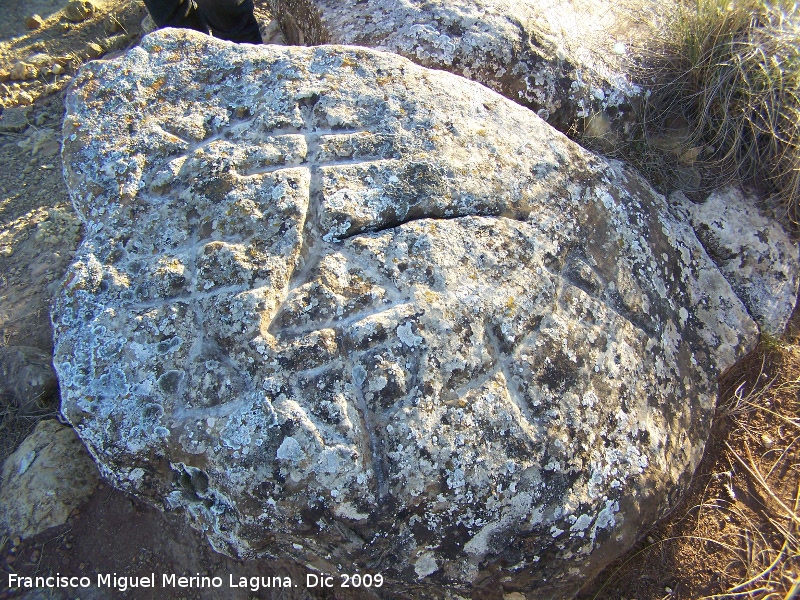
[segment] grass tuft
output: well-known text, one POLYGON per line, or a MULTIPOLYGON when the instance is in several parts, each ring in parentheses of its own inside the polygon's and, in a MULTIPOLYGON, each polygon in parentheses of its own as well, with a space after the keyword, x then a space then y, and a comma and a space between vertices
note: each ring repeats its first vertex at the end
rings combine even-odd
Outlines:
POLYGON ((720 179, 765 182, 783 203, 794 222, 800 215, 800 7, 790 0, 695 0, 661 5, 649 46, 644 52, 646 65, 643 80, 650 89, 645 118, 648 137, 672 129, 683 133, 678 155, 681 160, 707 167, 721 175, 720 179))

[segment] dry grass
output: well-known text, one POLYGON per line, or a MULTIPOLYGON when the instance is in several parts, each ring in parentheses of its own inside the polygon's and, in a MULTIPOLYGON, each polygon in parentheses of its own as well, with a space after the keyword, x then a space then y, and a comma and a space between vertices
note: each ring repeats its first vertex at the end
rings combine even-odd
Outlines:
MULTIPOLYGON (((800 439, 800 422, 797 398, 800 391, 800 374, 797 370, 800 357, 800 347, 777 345, 770 350, 784 366, 764 384, 740 383, 728 402, 722 405, 723 415, 733 427, 729 440, 725 440, 725 458, 730 466, 730 481, 726 488, 728 498, 719 504, 719 510, 726 511, 741 527, 735 538, 737 542, 727 570, 732 584, 725 590, 708 598, 792 598, 797 592, 800 570, 800 469, 798 446, 800 439), (746 484, 739 497, 733 483, 735 474, 746 484)), ((765 379, 763 364, 756 381, 765 379)))
POLYGON ((732 180, 765 182, 784 203, 791 217, 797 221, 800 198, 800 8, 790 0, 689 0, 654 4, 646 11, 651 30, 646 48, 640 48, 641 70, 638 77, 650 91, 642 119, 647 150, 663 151, 663 137, 680 137, 672 149, 680 162, 706 167, 715 174, 715 185, 732 180))

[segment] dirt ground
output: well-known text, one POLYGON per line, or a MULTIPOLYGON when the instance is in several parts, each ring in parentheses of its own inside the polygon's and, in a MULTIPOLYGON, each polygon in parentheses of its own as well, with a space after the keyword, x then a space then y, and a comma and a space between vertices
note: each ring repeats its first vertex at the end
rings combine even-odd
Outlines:
MULTIPOLYGON (((659 598, 790 598, 797 594, 800 553, 797 543, 800 428, 797 421, 800 368, 800 319, 796 318, 783 340, 770 340, 724 378, 720 412, 714 435, 689 494, 663 523, 647 534, 638 547, 612 565, 582 592, 581 598, 648 600, 659 598)), ((81 226, 72 209, 62 177, 59 148, 64 89, 79 66, 87 60, 123 50, 139 41, 145 10, 140 0, 95 0, 95 14, 76 24, 64 18, 65 0, 0 0, 0 217, 0 345, 25 345, 52 352, 49 303, 81 238, 81 226), (26 22, 34 13, 42 17, 38 29, 29 29, 26 22)), ((178 515, 165 515, 101 484, 89 501, 71 516, 68 523, 27 540, 0 540, 0 598, 77 598, 77 590, 58 590, 45 594, 6 590, 7 573, 40 574, 148 573, 217 574, 223 577, 289 576, 297 583, 305 578, 305 569, 278 561, 239 562, 213 552, 202 536, 188 527, 178 515)), ((80 598, 221 598, 216 590, 138 590, 124 592, 80 590, 80 598)), ((342 590, 310 593, 301 588, 264 590, 230 589, 225 586, 225 598, 347 598, 342 590)), ((34 426, 35 418, 22 419, 0 414, 0 460, 4 459, 34 426)), ((270 17, 259 1, 256 15, 266 28, 270 17)), ((56 414, 55 398, 47 411, 56 414)))

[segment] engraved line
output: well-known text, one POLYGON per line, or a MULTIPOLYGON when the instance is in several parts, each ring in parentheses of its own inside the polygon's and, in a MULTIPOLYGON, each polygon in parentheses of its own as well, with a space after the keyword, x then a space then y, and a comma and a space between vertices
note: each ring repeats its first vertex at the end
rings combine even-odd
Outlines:
POLYGON ((499 341, 491 330, 488 322, 484 322, 484 335, 489 347, 497 362, 497 369, 502 377, 510 400, 517 408, 520 412, 520 426, 534 444, 541 438, 537 434, 537 427, 534 427, 532 418, 524 396, 517 386, 515 381, 509 371, 507 363, 513 354, 514 350, 504 359, 503 354, 500 350, 499 341))
POLYGON ((500 371, 500 366, 496 356, 491 356, 492 363, 488 369, 479 377, 461 386, 452 392, 453 396, 443 402, 447 405, 455 405, 469 393, 478 389, 483 386, 488 382, 495 378, 500 371))
MULTIPOLYGON (((307 335, 323 329, 343 329, 354 325, 371 317, 376 317, 385 313, 389 313, 394 309, 408 305, 411 306, 407 298, 399 302, 395 302, 380 306, 381 310, 374 312, 368 312, 360 311, 340 320, 334 321, 335 317, 331 317, 325 322, 319 321, 311 322, 304 326, 289 327, 281 329, 281 331, 274 334, 278 340, 284 343, 289 343, 301 339, 307 335)), ((379 307, 369 307, 374 309, 379 307)))
POLYGON ((560 281, 554 297, 554 304, 553 313, 556 313, 567 285, 581 292, 594 300, 605 308, 611 313, 626 322, 631 324, 634 328, 642 333, 647 339, 656 339, 655 335, 648 333, 644 328, 616 309, 608 302, 600 297, 589 293, 586 290, 572 282, 568 277, 559 273, 555 273, 545 266, 541 267, 560 281))
POLYGON ((175 296, 157 298, 147 301, 132 302, 120 301, 117 305, 118 308, 127 308, 137 310, 146 310, 172 304, 176 302, 182 302, 186 304, 192 304, 194 300, 204 300, 218 295, 227 294, 235 294, 257 290, 264 286, 256 287, 242 285, 237 286, 229 286, 216 288, 212 291, 200 292, 189 291, 186 293, 175 296))
POLYGON ((379 499, 385 497, 388 493, 388 483, 385 471, 384 460, 380 452, 380 441, 376 435, 377 424, 372 417, 372 413, 367 406, 361 385, 356 384, 353 374, 354 364, 351 358, 350 349, 343 339, 342 347, 345 352, 345 357, 350 368, 350 380, 357 402, 355 408, 361 420, 362 436, 362 447, 369 448, 369 462, 375 478, 376 494, 379 499))
POLYGON ((343 167, 362 164, 389 163, 399 162, 399 159, 384 158, 376 156, 367 156, 362 159, 355 159, 336 161, 328 161, 316 162, 313 160, 305 160, 299 163, 289 164, 270 165, 263 167, 258 167, 253 169, 239 170, 233 170, 236 174, 242 177, 250 177, 277 172, 283 170, 289 170, 295 168, 318 169, 322 168, 343 167))
POLYGON ((187 158, 208 146, 214 142, 219 141, 227 142, 233 145, 246 145, 258 149, 263 148, 270 143, 270 138, 278 139, 283 137, 300 136, 306 138, 307 144, 309 141, 318 143, 320 139, 328 136, 335 137, 355 136, 365 134, 373 136, 382 135, 393 138, 395 134, 376 134, 367 130, 353 129, 326 129, 320 130, 313 128, 279 128, 263 134, 266 138, 263 145, 245 140, 240 140, 224 136, 231 132, 233 126, 226 127, 208 137, 198 141, 185 138, 167 129, 164 123, 157 123, 158 128, 166 134, 176 138, 188 147, 185 151, 170 155, 165 159, 154 164, 147 170, 142 179, 148 187, 151 184, 153 177, 170 163, 182 157, 187 158))

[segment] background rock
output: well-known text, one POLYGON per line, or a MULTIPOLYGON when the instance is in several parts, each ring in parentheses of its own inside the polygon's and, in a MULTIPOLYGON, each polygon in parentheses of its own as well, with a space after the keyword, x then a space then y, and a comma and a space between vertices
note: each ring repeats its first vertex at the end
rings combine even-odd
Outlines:
POLYGON ((618 3, 595 0, 588 2, 546 2, 526 0, 446 0, 398 2, 391 0, 365 0, 354 3, 343 3, 336 0, 269 0, 270 7, 280 21, 288 44, 307 44, 332 43, 365 46, 396 53, 424 66, 449 71, 481 83, 532 110, 562 132, 578 137, 589 126, 588 134, 596 141, 612 147, 628 136, 635 122, 633 108, 641 102, 641 90, 629 81, 622 66, 626 45, 633 32, 633 25, 628 18, 623 30, 615 17, 623 9, 618 3))
POLYGON ((87 232, 54 307, 55 361, 62 389, 63 409, 112 483, 167 509, 182 509, 220 551, 245 557, 279 555, 332 573, 342 564, 390 576, 393 592, 493 589, 529 590, 541 597, 570 597, 584 581, 626 548, 672 505, 700 460, 716 398, 716 376, 750 349, 758 329, 691 231, 637 175, 581 149, 525 109, 474 83, 383 53, 343 47, 291 48, 236 46, 183 30, 154 32, 124 58, 83 68, 68 98, 64 129, 65 178, 87 232))
POLYGON ((51 410, 56 398, 58 384, 52 364, 50 355, 35 348, 23 346, 0 347, 0 395, 2 401, 12 405, 15 412, 21 415, 29 415, 41 412, 50 406, 51 410))
POLYGON ((797 296, 800 265, 797 245, 778 222, 759 212, 757 198, 745 196, 740 189, 728 188, 715 191, 701 203, 695 203, 680 192, 671 195, 670 200, 677 212, 691 224, 703 246, 746 306, 750 314, 764 331, 774 336, 781 336, 794 309, 797 296))
POLYGON ((64 16, 70 21, 76 23, 84 21, 93 16, 96 10, 95 4, 90 0, 70 0, 66 5, 64 9, 64 16))
POLYGON ((73 430, 53 420, 43 420, 38 423, 34 431, 4 463, 0 491, 0 529, 11 537, 18 536, 24 539, 35 535, 49 528, 64 524, 70 513, 89 497, 98 483, 97 468, 73 430))

